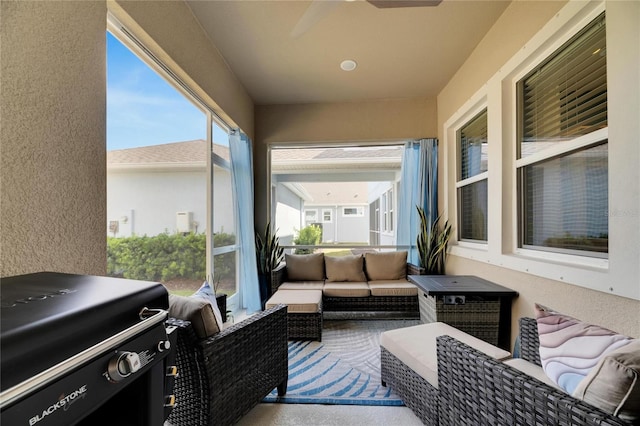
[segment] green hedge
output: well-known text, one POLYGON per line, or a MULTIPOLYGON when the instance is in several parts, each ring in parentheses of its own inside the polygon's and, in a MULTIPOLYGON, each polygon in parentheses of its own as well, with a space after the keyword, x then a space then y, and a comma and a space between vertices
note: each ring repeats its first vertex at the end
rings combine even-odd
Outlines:
MULTIPOLYGON (((161 234, 153 237, 145 236, 136 236, 121 238, 107 237, 107 275, 134 279, 156 281, 166 281, 177 278, 196 279, 204 280, 206 275, 206 234, 161 234)), ((214 267, 216 279, 235 278, 235 251, 214 257, 214 267)), ((218 247, 233 244, 236 238, 233 234, 219 233, 214 235, 214 246, 218 247)))

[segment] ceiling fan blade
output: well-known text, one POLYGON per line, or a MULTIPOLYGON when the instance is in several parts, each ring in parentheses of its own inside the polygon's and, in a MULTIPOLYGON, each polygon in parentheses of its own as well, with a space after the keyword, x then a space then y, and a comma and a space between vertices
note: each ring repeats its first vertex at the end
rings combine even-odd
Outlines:
POLYGON ((334 9, 342 4, 342 1, 328 0, 312 0, 310 4, 291 32, 291 37, 296 38, 307 32, 322 19, 331 13, 334 9))
POLYGON ((371 4, 378 8, 392 8, 415 7, 436 6, 440 4, 443 0, 366 0, 371 4))

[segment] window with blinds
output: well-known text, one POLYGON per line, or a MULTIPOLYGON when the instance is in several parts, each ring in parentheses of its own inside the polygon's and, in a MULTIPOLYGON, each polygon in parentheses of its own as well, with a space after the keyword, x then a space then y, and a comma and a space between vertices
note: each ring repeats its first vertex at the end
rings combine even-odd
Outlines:
POLYGON ((604 12, 582 31, 571 39, 548 59, 534 69, 518 83, 517 90, 521 116, 519 120, 519 158, 523 158, 560 142, 570 140, 602 128, 607 127, 607 94, 605 17, 604 12))
POLYGON ((488 169, 487 110, 485 109, 464 125, 458 132, 458 178, 457 182, 458 204, 458 231, 460 240, 480 242, 487 241, 487 203, 488 169))
POLYGON ((608 248, 608 171, 606 41, 605 17, 604 12, 517 83, 518 103, 518 157, 516 164, 518 179, 519 219, 519 246, 525 248, 607 258, 608 248))

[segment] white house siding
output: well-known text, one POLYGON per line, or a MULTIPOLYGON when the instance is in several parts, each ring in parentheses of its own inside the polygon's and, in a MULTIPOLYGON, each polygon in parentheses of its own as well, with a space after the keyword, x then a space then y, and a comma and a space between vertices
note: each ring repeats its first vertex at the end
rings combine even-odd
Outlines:
MULTIPOLYGON (((202 233, 206 231, 206 173, 202 171, 110 171, 107 175, 107 234, 113 237, 115 233, 109 231, 109 222, 118 221, 119 229, 115 236, 123 237, 134 235, 145 235, 152 236, 167 232, 171 234, 178 232, 176 216, 177 212, 191 212, 192 232, 202 233)), ((221 170, 216 170, 214 178, 215 183, 214 192, 223 191, 215 196, 216 202, 214 206, 214 232, 234 233, 234 215, 227 214, 233 210, 233 203, 230 174, 221 170)))
POLYGON ((276 189, 276 197, 275 226, 281 245, 292 245, 296 231, 303 227, 302 220, 302 213, 303 203, 299 196, 295 194, 285 186, 280 184, 276 189))
POLYGON ((395 245, 397 240, 396 238, 397 220, 397 193, 398 185, 394 182, 370 182, 368 190, 369 197, 368 200, 370 205, 377 200, 380 200, 380 209, 378 215, 378 221, 379 227, 378 231, 379 245, 395 245), (381 202, 383 194, 388 193, 386 192, 393 188, 393 210, 392 229, 385 231, 383 227, 384 221, 382 206, 382 202, 381 202))

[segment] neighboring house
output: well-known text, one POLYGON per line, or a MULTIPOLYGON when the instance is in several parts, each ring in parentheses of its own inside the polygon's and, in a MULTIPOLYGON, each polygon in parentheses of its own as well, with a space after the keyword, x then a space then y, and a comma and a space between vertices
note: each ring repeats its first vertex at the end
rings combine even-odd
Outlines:
MULTIPOLYGON (((395 196, 399 175, 402 146, 358 149, 342 148, 274 150, 272 168, 272 217, 282 245, 292 245, 297 231, 311 224, 317 224, 323 228, 322 243, 395 244, 395 196)), ((188 232, 202 233, 206 231, 206 165, 207 145, 204 139, 112 151, 107 152, 107 234, 111 236, 152 235, 188 232)), ((223 165, 228 164, 229 152, 226 146, 214 145, 214 154, 219 159, 214 167, 214 192, 224 191, 223 202, 214 205, 214 232, 234 233, 234 215, 224 214, 233 210, 230 171, 223 165)))
MULTIPOLYGON (((170 234, 188 232, 202 233, 206 231, 206 205, 207 201, 206 180, 206 167, 207 143, 203 140, 190 141, 111 151, 107 152, 107 234, 112 236, 146 235, 151 236, 166 232, 170 234)), ((216 199, 225 201, 214 205, 214 232, 235 233, 234 216, 227 213, 233 209, 230 170, 216 165, 214 169, 214 191, 225 191, 225 196, 216 199)), ((222 161, 228 164, 229 156, 228 148, 220 145, 214 145, 214 152, 222 161)))
POLYGON ((395 195, 398 185, 403 148, 399 145, 351 148, 343 147, 335 148, 273 149, 271 153, 272 217, 276 219, 275 223, 282 245, 289 245, 298 230, 310 224, 317 224, 323 228, 322 243, 340 243, 395 244, 395 219, 393 212, 397 199, 395 195), (390 195, 391 203, 385 203, 387 210, 376 208, 390 195))
POLYGON ((368 182, 342 182, 326 183, 306 182, 301 184, 311 196, 311 200, 307 201, 304 206, 304 222, 305 226, 313 224, 322 227, 322 243, 346 243, 367 244, 369 240, 369 221, 368 182))

